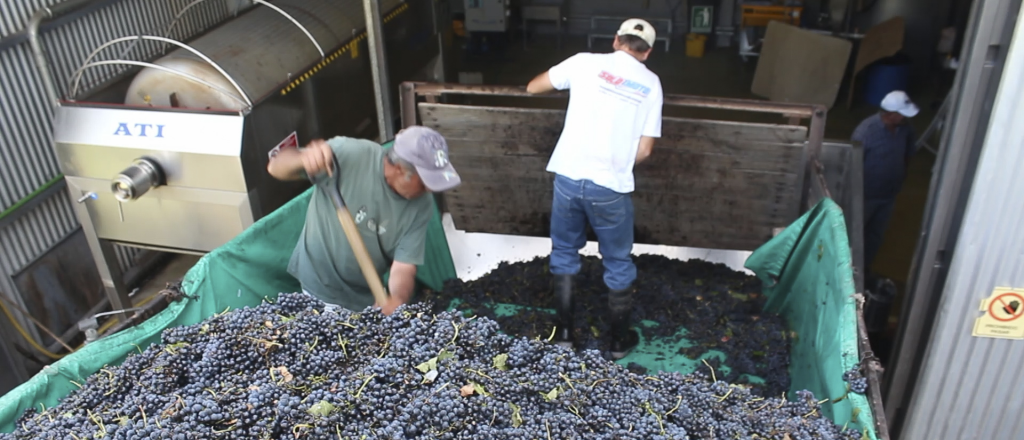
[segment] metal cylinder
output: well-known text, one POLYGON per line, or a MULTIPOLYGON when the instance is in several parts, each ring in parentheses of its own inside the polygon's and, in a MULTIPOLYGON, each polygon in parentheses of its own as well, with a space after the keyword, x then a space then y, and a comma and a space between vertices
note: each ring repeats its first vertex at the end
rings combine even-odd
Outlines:
POLYGON ((125 169, 115 177, 111 184, 111 190, 117 200, 125 202, 137 199, 151 189, 164 183, 162 170, 155 162, 147 158, 140 158, 133 161, 132 165, 125 169))

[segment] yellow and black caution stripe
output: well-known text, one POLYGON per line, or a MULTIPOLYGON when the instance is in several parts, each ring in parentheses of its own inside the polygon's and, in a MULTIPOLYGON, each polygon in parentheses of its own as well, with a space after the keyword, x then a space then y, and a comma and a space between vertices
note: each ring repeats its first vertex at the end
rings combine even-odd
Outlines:
MULTIPOLYGON (((293 90, 323 68, 348 51, 353 59, 359 57, 359 43, 367 38, 367 34, 365 31, 352 38, 349 43, 341 47, 329 55, 325 56, 323 60, 301 75, 297 77, 281 90, 280 95, 285 95, 293 90)), ((404 3, 382 19, 383 23, 387 23, 409 8, 408 3, 404 3)))

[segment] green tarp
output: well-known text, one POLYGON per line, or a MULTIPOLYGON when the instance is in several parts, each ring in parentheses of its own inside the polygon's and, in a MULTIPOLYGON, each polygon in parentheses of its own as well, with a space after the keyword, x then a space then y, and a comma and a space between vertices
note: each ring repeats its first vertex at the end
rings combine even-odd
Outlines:
POLYGON ((822 403, 822 412, 840 426, 850 426, 866 432, 872 440, 876 439, 874 420, 867 400, 862 394, 848 393, 846 383, 842 378, 843 373, 857 366, 859 358, 856 306, 852 259, 846 226, 841 207, 826 197, 772 240, 758 248, 744 264, 762 280, 767 301, 765 310, 783 315, 796 338, 791 343, 790 392, 804 389, 812 391, 816 398, 836 400, 822 403))
MULTIPOLYGON (((12 432, 18 416, 29 407, 51 407, 76 387, 70 381, 83 382, 85 378, 107 365, 119 364, 132 352, 160 342, 160 333, 167 327, 195 324, 212 315, 231 309, 258 305, 266 298, 275 298, 279 293, 299 291, 299 284, 286 270, 291 253, 300 235, 312 192, 311 188, 240 234, 228 243, 203 256, 183 279, 183 289, 189 297, 170 305, 167 309, 138 325, 90 344, 52 364, 26 382, 0 398, 0 432, 12 432)), ((433 289, 440 289, 444 281, 456 276, 437 207, 428 229, 425 264, 418 269, 417 282, 433 289)))
MULTIPOLYGON (((227 244, 206 255, 187 274, 183 283, 184 291, 195 298, 180 301, 140 325, 94 343, 52 365, 29 381, 0 399, 0 432, 11 432, 18 416, 28 407, 51 406, 74 388, 70 380, 79 381, 108 364, 117 364, 133 351, 159 341, 160 333, 166 327, 192 324, 226 309, 257 305, 266 297, 298 290, 298 284, 285 270, 290 253, 300 233, 310 194, 307 192, 260 221, 227 244)), ((837 399, 845 394, 846 387, 841 375, 857 363, 856 324, 850 252, 842 212, 831 200, 826 199, 752 254, 745 265, 765 281, 768 310, 785 316, 797 337, 792 345, 791 390, 809 389, 820 399, 837 399)), ((430 288, 439 289, 444 280, 456 275, 437 212, 428 233, 427 265, 418 274, 419 281, 430 288)), ((653 353, 664 353, 663 341, 644 341, 623 363, 636 362, 653 371, 691 372, 703 364, 681 357, 660 360, 653 353)), ((851 394, 838 402, 824 404, 826 415, 838 423, 861 429, 874 426, 868 404, 863 396, 851 394)), ((869 438, 876 439, 873 429, 868 429, 869 438)), ((712 351, 704 356, 725 356, 712 351)), ((658 325, 650 321, 639 325, 658 325)))

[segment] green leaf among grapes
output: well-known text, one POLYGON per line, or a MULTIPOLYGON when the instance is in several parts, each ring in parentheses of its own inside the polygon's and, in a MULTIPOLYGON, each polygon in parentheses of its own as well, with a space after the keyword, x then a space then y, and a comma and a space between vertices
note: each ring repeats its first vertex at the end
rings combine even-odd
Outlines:
POLYGON ((543 397, 544 397, 546 401, 552 401, 556 399, 559 393, 558 392, 558 387, 554 387, 550 392, 546 393, 541 393, 543 397))
POLYGON ((489 394, 485 389, 484 386, 474 382, 471 382, 472 385, 475 392, 478 394, 486 396, 490 396, 490 392, 489 394))
POLYGON ((504 354, 499 354, 493 358, 493 364, 496 369, 507 372, 508 368, 506 364, 508 359, 508 353, 504 354))
POLYGON ((433 357, 427 361, 416 366, 415 368, 423 373, 427 373, 432 370, 435 370, 437 367, 438 357, 433 357))
POLYGON ((520 427, 523 423, 523 419, 520 413, 520 408, 513 403, 509 402, 508 403, 513 412, 512 417, 512 426, 516 428, 520 427))
POLYGON ((324 400, 322 400, 317 403, 311 406, 306 412, 312 415, 319 417, 327 417, 333 413, 336 409, 336 406, 324 400))

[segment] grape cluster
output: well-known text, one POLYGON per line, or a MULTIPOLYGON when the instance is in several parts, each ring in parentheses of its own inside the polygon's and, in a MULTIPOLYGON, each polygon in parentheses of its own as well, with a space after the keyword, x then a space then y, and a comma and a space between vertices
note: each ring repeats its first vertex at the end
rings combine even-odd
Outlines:
POLYGON ((848 371, 844 372, 842 378, 848 383, 850 391, 859 394, 865 394, 868 387, 867 379, 863 377, 858 366, 848 371))
POLYGON ((92 375, 55 407, 29 409, 21 416, 13 433, 0 435, 0 440, 27 439, 356 439, 639 439, 859 439, 860 432, 843 430, 821 415, 814 397, 803 391, 793 400, 755 397, 748 387, 708 378, 709 373, 638 375, 603 358, 597 350, 574 352, 538 339, 514 338, 500 332, 498 323, 484 317, 468 318, 457 312, 432 313, 426 304, 404 305, 389 317, 368 309, 360 313, 325 311, 323 303, 303 294, 282 294, 277 302, 223 313, 191 326, 165 329, 162 342, 92 375))
MULTIPOLYGON (((683 338, 679 328, 686 328, 685 337, 690 343, 675 353, 661 353, 665 359, 681 355, 697 360, 713 349, 727 355, 723 365, 730 367, 724 379, 731 383, 745 383, 750 375, 763 379, 763 384, 751 383, 755 393, 774 396, 790 388, 788 372, 790 333, 783 318, 763 311, 766 298, 761 294, 762 284, 757 278, 722 265, 697 259, 685 261, 644 254, 633 257, 639 275, 635 283, 633 322, 640 323, 645 320, 656 322, 656 326, 636 325, 647 340, 660 340, 671 346, 683 338)), ((529 261, 512 263, 505 262, 483 277, 469 282, 454 279, 447 282, 442 291, 427 294, 437 304, 435 311, 445 310, 455 299, 459 309, 471 315, 486 316, 499 322, 503 331, 516 336, 548 338, 555 323, 555 315, 539 308, 554 308, 547 258, 541 257, 529 261), (503 304, 527 306, 511 313, 503 304)), ((604 270, 600 258, 583 256, 581 270, 575 279, 575 336, 582 348, 606 350, 610 344, 606 287, 603 281, 604 270)))

